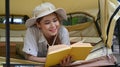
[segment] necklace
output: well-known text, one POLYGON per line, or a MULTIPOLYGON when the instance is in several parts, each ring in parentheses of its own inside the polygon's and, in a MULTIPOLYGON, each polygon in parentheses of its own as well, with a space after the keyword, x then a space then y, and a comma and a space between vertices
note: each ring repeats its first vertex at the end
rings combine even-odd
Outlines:
MULTIPOLYGON (((51 46, 53 46, 54 45, 57 38, 57 33, 56 36, 55 36, 51 46)), ((49 46, 50 46, 49 42, 48 45, 49 46)))

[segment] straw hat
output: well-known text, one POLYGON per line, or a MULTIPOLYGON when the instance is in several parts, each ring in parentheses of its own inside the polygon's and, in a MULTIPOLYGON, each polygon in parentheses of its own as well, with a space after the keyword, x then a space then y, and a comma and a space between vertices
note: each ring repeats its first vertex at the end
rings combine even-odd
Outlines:
POLYGON ((43 3, 35 8, 33 12, 33 17, 27 20, 26 23, 27 28, 28 27, 32 26, 36 23, 36 19, 37 19, 44 16, 48 15, 54 12, 58 14, 61 18, 62 19, 68 20, 67 19, 67 18, 65 10, 61 8, 57 8, 57 10, 54 5, 48 2, 44 2, 46 3, 43 3))

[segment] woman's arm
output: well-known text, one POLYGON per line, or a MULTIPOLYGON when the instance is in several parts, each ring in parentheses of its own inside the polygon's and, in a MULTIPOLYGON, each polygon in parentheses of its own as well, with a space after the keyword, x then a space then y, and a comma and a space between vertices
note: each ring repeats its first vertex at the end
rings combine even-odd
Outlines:
POLYGON ((46 58, 44 57, 39 57, 28 54, 27 53, 25 58, 28 60, 32 61, 45 63, 46 62, 46 58))
POLYGON ((38 34, 38 29, 35 27, 31 27, 27 29, 24 43, 23 52, 25 52, 25 57, 27 60, 39 62, 45 62, 46 60, 46 58, 44 57, 37 57, 38 49, 37 44, 36 40, 37 42, 37 37, 39 37, 35 34, 38 34))

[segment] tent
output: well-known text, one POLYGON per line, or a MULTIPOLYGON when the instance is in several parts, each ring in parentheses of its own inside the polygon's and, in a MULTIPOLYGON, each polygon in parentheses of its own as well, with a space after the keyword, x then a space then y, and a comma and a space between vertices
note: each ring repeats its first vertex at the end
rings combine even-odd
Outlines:
MULTIPOLYGON (((77 26, 72 25, 72 27, 68 25, 66 27, 70 32, 70 36, 73 37, 78 36, 78 35, 83 37, 80 37, 81 39, 85 37, 91 37, 89 38, 99 37, 99 39, 97 41, 96 45, 95 45, 93 50, 92 50, 90 55, 86 58, 86 61, 89 60, 96 58, 103 57, 101 56, 107 57, 105 56, 109 57, 110 56, 111 58, 111 54, 113 54, 111 49, 113 42, 114 33, 114 29, 116 25, 116 23, 120 16, 120 10, 119 12, 120 7, 120 3, 119 0, 96 0, 88 1, 88 6, 87 4, 86 6, 87 2, 85 1, 79 0, 79 2, 77 2, 78 0, 74 1, 76 0, 70 0, 70 4, 61 5, 64 1, 66 3, 69 1, 65 0, 62 2, 54 0, 45 0, 51 2, 57 6, 58 7, 60 7, 60 5, 65 8, 67 11, 68 17, 71 21, 70 16, 71 17, 70 15, 72 14, 73 18, 74 17, 73 15, 78 14, 83 14, 88 16, 91 17, 94 23, 88 23, 90 22, 86 23, 80 24, 80 26, 75 27, 77 26), (72 31, 71 33, 71 29, 72 29, 75 28, 77 31, 74 32, 72 31), (71 4, 75 4, 75 3, 78 5, 71 5, 71 4), (71 35, 75 33, 76 33, 75 35, 71 35), (81 31, 79 32, 77 32, 79 30, 81 31), (78 3, 80 2, 81 4, 78 3), (80 13, 75 13, 78 12, 80 13), (93 3, 94 1, 94 5, 93 3), (80 5, 82 6, 79 6, 80 5)), ((20 37, 24 38, 22 37, 24 37, 25 28, 22 24, 22 26, 20 26, 20 30, 16 29, 15 31, 13 27, 11 29, 11 38, 13 41, 15 37, 16 39, 20 37), (17 30, 17 34, 16 32, 17 30), (18 34, 20 35, 17 35, 18 34), (22 36, 21 35, 22 33, 22 36)), ((1 38, 5 36, 5 32, 4 28, 5 28, 2 24, 0 27, 0 31, 3 31, 1 32, 0 32, 1 40, 5 38, 1 38)), ((72 21, 77 21, 79 20, 74 18, 73 20, 72 21)), ((13 12, 14 12, 14 10, 10 10, 13 12)), ((110 65, 115 65, 114 63, 110 65)), ((41 3, 43 2, 41 1, 40 1, 41 3)), ((108 64, 103 64, 106 65, 108 64)), ((23 11, 22 13, 24 13, 23 11)))
MULTIPOLYGON (((116 24, 118 24, 120 21, 119 22, 120 16, 120 10, 119 12, 120 6, 120 2, 116 0, 98 0, 98 4, 99 6, 98 11, 98 15, 95 17, 96 19, 95 23, 94 23, 96 27, 94 28, 96 28, 98 33, 98 37, 102 38, 100 39, 102 40, 98 42, 94 47, 94 48, 88 57, 87 58, 85 63, 84 61, 82 65, 82 62, 78 62, 81 63, 77 65, 80 67, 91 66, 93 67, 94 66, 102 66, 102 64, 106 66, 107 65, 115 65, 116 59, 110 56, 112 53, 113 55, 112 50, 113 49, 112 46, 114 45, 113 41, 114 35, 116 24), (105 62, 105 58, 104 60, 102 59, 101 61, 101 57, 104 57, 102 56, 107 57, 109 58, 107 59, 113 58, 111 59, 112 63, 110 62, 106 63, 108 62, 105 62), (96 64, 98 63, 101 63, 101 65, 96 64), (95 61, 98 60, 100 61, 95 61), (89 61, 90 60, 92 61, 89 61)), ((92 27, 91 29, 93 30, 91 31, 95 33, 95 30, 94 32, 92 27)), ((87 32, 86 35, 89 33, 90 35, 91 33, 89 32, 87 32)), ((84 32, 83 29, 82 32, 84 32)), ((93 36, 90 37, 93 38, 93 36)), ((118 43, 119 47, 120 47, 120 46, 118 43)), ((71 28, 73 29, 72 26, 71 28)), ((89 26, 88 28, 90 28, 89 26)), ((108 61, 110 61, 109 59, 108 61)), ((120 51, 120 48, 119 49, 120 51)))

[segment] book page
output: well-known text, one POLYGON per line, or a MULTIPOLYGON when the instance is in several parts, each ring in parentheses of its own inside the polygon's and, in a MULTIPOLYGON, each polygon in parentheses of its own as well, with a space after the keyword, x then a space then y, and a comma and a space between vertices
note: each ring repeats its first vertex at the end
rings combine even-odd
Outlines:
POLYGON ((61 44, 59 45, 49 46, 48 53, 49 54, 57 52, 68 49, 70 49, 70 45, 67 45, 61 44))
POLYGON ((80 42, 77 42, 71 45, 71 47, 91 47, 93 46, 89 43, 83 43, 79 41, 80 42))

